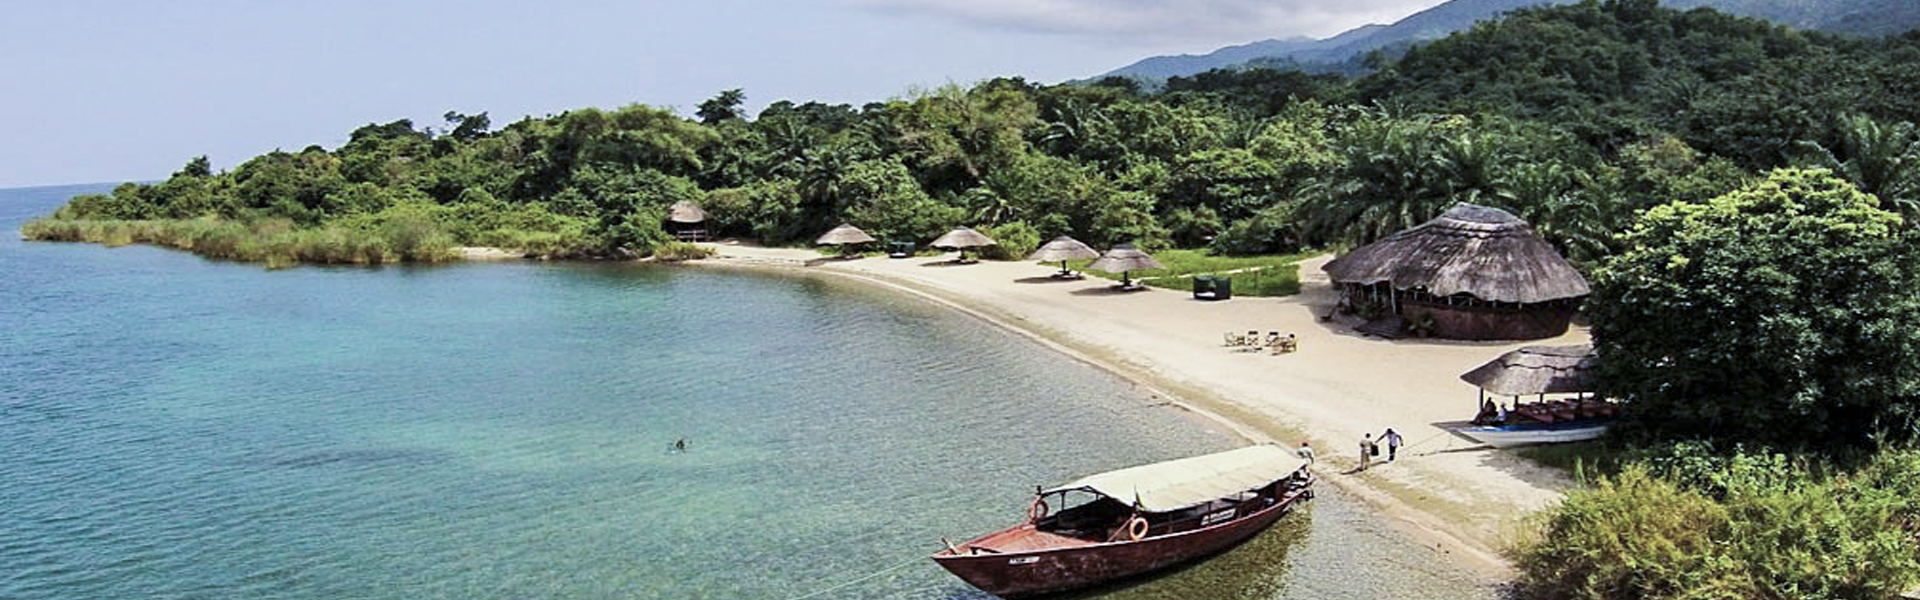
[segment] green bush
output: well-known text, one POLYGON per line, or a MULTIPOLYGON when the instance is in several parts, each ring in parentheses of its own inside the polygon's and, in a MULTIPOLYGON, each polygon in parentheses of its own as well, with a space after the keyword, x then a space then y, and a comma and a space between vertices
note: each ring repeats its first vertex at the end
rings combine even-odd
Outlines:
POLYGON ((1631 464, 1616 476, 1602 477, 1594 487, 1570 493, 1559 507, 1543 515, 1536 539, 1520 548, 1521 586, 1528 597, 1548 599, 1670 599, 1693 598, 1874 599, 1891 597, 1920 583, 1920 539, 1914 526, 1920 510, 1920 452, 1885 451, 1856 472, 1830 476, 1821 464, 1776 454, 1711 455, 1696 447, 1682 447, 1668 456, 1631 464))
POLYGON ((1020 260, 1033 252, 1041 242, 1038 230, 1024 222, 1015 221, 997 226, 981 228, 981 232, 994 240, 997 244, 981 251, 982 257, 994 260, 1020 260))
MULTIPOLYGON (((1131 277, 1154 287, 1191 292, 1191 277, 1198 275, 1211 275, 1230 277, 1234 295, 1253 296, 1283 296, 1297 294, 1301 290, 1297 263, 1304 255, 1236 257, 1216 256, 1202 250, 1170 250, 1153 253, 1155 258, 1167 268, 1131 272, 1131 277)), ((1115 280, 1121 279, 1121 275, 1090 270, 1093 275, 1115 280)), ((1069 264, 1074 268, 1083 270, 1091 261, 1077 261, 1069 264)))

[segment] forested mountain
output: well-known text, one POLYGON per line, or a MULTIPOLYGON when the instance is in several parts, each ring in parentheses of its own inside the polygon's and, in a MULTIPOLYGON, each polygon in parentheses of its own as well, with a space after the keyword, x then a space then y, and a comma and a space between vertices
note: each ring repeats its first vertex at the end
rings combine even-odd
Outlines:
MULTIPOLYGON (((1152 86, 1170 77, 1194 75, 1209 70, 1240 66, 1295 66, 1315 71, 1357 71, 1363 56, 1378 49, 1396 53, 1415 43, 1438 39, 1509 11, 1529 6, 1576 3, 1580 0, 1452 0, 1388 25, 1370 24, 1326 39, 1294 38, 1286 40, 1269 40, 1224 48, 1208 54, 1152 57, 1101 75, 1134 78, 1152 86)), ((1920 3, 1912 0, 1664 0, 1663 5, 1676 9, 1711 8, 1730 14, 1757 17, 1801 29, 1867 36, 1879 36, 1901 33, 1920 26, 1920 3)))
MULTIPOLYGON (((664 242, 660 215, 675 201, 702 202, 713 217, 710 228, 775 244, 799 243, 840 222, 851 222, 884 239, 926 241, 958 223, 990 228, 1017 255, 1022 243, 1066 233, 1096 245, 1207 246, 1224 253, 1260 253, 1365 241, 1427 219, 1457 200, 1496 205, 1525 217, 1576 260, 1595 261, 1612 253, 1611 238, 1634 211, 1666 200, 1710 198, 1762 171, 1790 164, 1828 165, 1889 203, 1919 217, 1920 157, 1911 122, 1920 121, 1920 34, 1867 40, 1819 34, 1709 11, 1680 12, 1643 0, 1619 0, 1514 10, 1510 16, 1414 49, 1364 78, 1263 69, 1211 71, 1146 92, 1124 81, 1048 86, 1004 78, 861 106, 776 102, 756 116, 741 112, 745 94, 731 89, 700 105, 696 120, 640 104, 612 110, 585 108, 494 128, 486 115, 446 114, 444 126, 425 127, 406 119, 360 127, 341 148, 269 153, 218 174, 199 158, 159 185, 125 184, 111 195, 78 198, 31 235, 57 239, 98 237, 50 224, 118 220, 244 223, 266 232, 325 230, 315 244, 377 234, 408 249, 421 240, 518 248, 537 253, 649 251, 664 242)), ((232 248, 235 230, 211 245, 196 228, 171 243, 195 249, 232 248)), ((311 258, 329 261, 391 260, 373 246, 311 258)), ((255 254, 286 256, 294 250, 261 245, 255 254)))

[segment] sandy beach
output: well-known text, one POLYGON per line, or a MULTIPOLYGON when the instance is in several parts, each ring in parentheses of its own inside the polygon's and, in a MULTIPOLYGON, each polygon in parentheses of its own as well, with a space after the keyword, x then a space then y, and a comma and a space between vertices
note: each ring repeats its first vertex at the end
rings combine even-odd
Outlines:
POLYGON ((1199 301, 1182 292, 1158 289, 1115 293, 1106 279, 1062 280, 1049 277, 1057 268, 1030 262, 951 263, 953 255, 839 260, 810 250, 767 248, 722 242, 706 265, 790 269, 847 277, 925 297, 989 321, 1130 380, 1174 409, 1188 409, 1250 440, 1296 446, 1309 441, 1319 455, 1318 475, 1372 502, 1383 516, 1491 579, 1505 578, 1512 569, 1499 552, 1525 514, 1552 504, 1571 483, 1563 474, 1457 436, 1444 428, 1473 416, 1478 391, 1458 375, 1521 345, 1584 344, 1588 334, 1580 327, 1556 339, 1497 343, 1383 339, 1356 334, 1349 319, 1320 320, 1336 299, 1320 267, 1330 256, 1302 262, 1303 293, 1287 298, 1238 297, 1220 302, 1199 301), (1298 335, 1300 351, 1277 355, 1237 350, 1224 345, 1224 332, 1289 332, 1298 335), (1356 472, 1361 435, 1378 434, 1390 426, 1407 440, 1397 461, 1356 472))

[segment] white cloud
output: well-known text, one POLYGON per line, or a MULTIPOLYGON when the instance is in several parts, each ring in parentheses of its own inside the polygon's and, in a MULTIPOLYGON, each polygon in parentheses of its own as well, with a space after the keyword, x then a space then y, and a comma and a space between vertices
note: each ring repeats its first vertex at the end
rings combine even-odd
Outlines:
POLYGON ((1326 37, 1369 23, 1389 23, 1437 4, 1443 0, 1189 0, 1167 1, 1143 0, 845 0, 857 6, 885 13, 918 15, 957 20, 974 26, 1086 37, 1107 43, 1134 44, 1202 43, 1229 44, 1300 35, 1326 37))

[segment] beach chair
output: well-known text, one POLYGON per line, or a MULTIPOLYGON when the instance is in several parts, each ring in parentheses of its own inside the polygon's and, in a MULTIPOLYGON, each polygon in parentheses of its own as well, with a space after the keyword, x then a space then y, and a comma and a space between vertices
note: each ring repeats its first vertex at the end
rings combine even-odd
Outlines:
POLYGON ((1267 346, 1273 355, 1294 352, 1297 348, 1297 339, 1294 334, 1289 334, 1282 336, 1275 332, 1269 339, 1267 346))
POLYGON ((1247 338, 1240 334, 1233 332, 1224 332, 1225 347, 1237 347, 1247 345, 1247 338))

